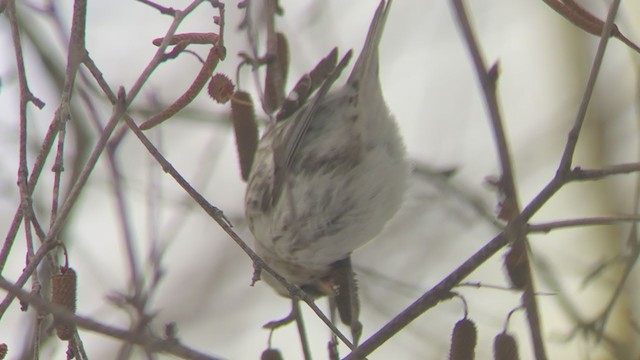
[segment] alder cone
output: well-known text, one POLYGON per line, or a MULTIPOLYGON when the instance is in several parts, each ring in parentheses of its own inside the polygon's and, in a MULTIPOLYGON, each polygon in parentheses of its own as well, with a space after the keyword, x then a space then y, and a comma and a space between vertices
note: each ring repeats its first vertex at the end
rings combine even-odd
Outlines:
POLYGON ((207 90, 209 95, 217 102, 223 104, 227 103, 231 98, 234 92, 234 85, 232 81, 225 75, 221 73, 216 73, 209 82, 208 88, 207 90))

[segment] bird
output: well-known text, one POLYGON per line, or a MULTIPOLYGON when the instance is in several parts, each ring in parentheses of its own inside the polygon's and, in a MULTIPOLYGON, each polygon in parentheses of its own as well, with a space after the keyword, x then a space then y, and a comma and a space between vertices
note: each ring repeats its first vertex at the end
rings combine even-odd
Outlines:
MULTIPOLYGON (((351 52, 347 53, 312 97, 290 116, 268 126, 259 141, 249 176, 245 197, 245 214, 249 228, 255 238, 254 249, 264 262, 290 283, 299 287, 312 297, 333 296, 345 289, 336 289, 336 269, 347 268, 351 272, 350 259, 352 252, 364 245, 377 236, 402 205, 405 194, 410 170, 405 147, 397 124, 384 99, 379 78, 379 46, 392 1, 381 0, 372 20, 362 49, 345 84, 339 87, 334 86, 339 74, 349 61, 351 52)), ((267 272, 262 272, 261 278, 282 296, 290 297, 288 289, 267 272)))

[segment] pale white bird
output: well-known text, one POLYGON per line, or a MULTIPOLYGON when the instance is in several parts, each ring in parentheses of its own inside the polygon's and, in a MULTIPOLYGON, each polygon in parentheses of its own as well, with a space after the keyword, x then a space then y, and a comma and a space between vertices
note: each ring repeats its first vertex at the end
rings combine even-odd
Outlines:
MULTIPOLYGON (((335 286, 334 271, 337 265, 349 260, 351 253, 378 235, 388 221, 399 209, 406 190, 409 171, 405 148, 395 121, 384 100, 379 80, 378 48, 391 4, 383 0, 375 13, 363 48, 345 85, 334 90, 328 91, 349 58, 350 53, 342 60, 314 97, 292 115, 268 128, 260 140, 250 175, 245 200, 247 222, 255 238, 255 250, 267 264, 289 281, 314 296, 332 295, 335 286)), ((261 277, 281 295, 290 296, 285 288, 264 271, 261 277)))

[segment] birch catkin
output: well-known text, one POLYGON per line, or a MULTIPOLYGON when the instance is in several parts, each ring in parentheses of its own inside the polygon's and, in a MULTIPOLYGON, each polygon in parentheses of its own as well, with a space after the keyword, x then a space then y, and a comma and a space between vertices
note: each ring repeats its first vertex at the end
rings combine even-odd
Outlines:
POLYGON ((449 360, 471 360, 475 359, 475 349, 477 341, 477 331, 474 322, 467 318, 463 318, 457 322, 454 327, 451 340, 451 346, 449 356, 449 360))
POLYGON ((507 333, 504 332, 497 335, 494 339, 494 360, 519 360, 519 356, 518 351, 517 344, 514 337, 507 333))
MULTIPOLYGON (((69 267, 60 267, 60 272, 56 274, 52 275, 52 303, 59 305, 63 307, 71 312, 75 313, 76 307, 76 299, 77 277, 75 271, 69 267)), ((57 320, 56 327, 55 325, 57 336, 62 340, 68 340, 72 338, 75 331, 75 324, 59 321, 57 320)))

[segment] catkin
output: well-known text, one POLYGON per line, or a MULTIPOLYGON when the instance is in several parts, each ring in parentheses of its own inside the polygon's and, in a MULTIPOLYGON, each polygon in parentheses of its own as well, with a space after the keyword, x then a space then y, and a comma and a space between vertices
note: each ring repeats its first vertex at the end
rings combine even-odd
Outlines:
POLYGON ((265 110, 270 113, 272 113, 280 107, 285 96, 285 88, 289 67, 289 49, 287 40, 284 34, 280 33, 276 33, 276 58, 270 60, 267 64, 265 84, 264 103, 265 110))
POLYGON ((261 360, 282 360, 283 358, 279 350, 273 348, 269 348, 269 349, 264 350, 262 354, 261 355, 261 360))
POLYGON ((477 331, 474 322, 467 318, 465 318, 458 321, 455 325, 452 334, 450 351, 449 356, 449 360, 473 360, 475 357, 475 349, 477 341, 477 331))
MULTIPOLYGON (((77 277, 75 271, 69 267, 61 267, 59 273, 52 275, 52 303, 59 305, 74 313, 76 309, 76 299, 77 277)), ((71 339, 75 331, 75 324, 71 323, 58 321, 55 327, 58 338, 62 340, 67 340, 71 339)))
POLYGON ((514 337, 512 335, 503 332, 497 335, 494 339, 494 360, 518 360, 519 358, 517 344, 514 337))
POLYGON ((257 147, 258 139, 258 130, 256 122, 252 99, 248 93, 243 91, 236 91, 231 100, 231 105, 232 117, 235 134, 237 148, 240 164, 242 178, 246 181, 248 179, 257 147))
POLYGON ((506 255, 504 261, 505 267, 511 283, 514 288, 519 289, 523 289, 526 285, 529 279, 529 268, 525 250, 521 245, 513 244, 506 255))
POLYGON ((6 343, 1 343, 0 346, 0 360, 3 360, 6 356, 8 351, 8 347, 6 343))

